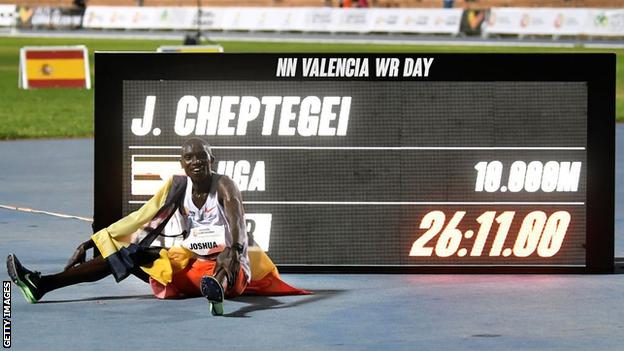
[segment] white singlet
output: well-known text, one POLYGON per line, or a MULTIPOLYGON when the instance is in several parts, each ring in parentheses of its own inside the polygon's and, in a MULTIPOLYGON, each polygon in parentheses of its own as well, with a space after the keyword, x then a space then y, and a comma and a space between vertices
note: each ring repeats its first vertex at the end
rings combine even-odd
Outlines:
MULTIPOLYGON (((233 240, 223 207, 219 204, 217 190, 211 189, 203 206, 199 208, 192 202, 192 180, 187 176, 186 192, 182 204, 182 208, 174 214, 163 231, 164 236, 159 236, 151 245, 168 248, 179 246, 185 247, 204 259, 216 259, 216 255, 226 247, 231 247, 233 240), (186 238, 176 235, 184 231, 188 233, 186 238)), ((248 246, 245 241, 240 263, 249 281, 251 276, 248 255, 248 246)))

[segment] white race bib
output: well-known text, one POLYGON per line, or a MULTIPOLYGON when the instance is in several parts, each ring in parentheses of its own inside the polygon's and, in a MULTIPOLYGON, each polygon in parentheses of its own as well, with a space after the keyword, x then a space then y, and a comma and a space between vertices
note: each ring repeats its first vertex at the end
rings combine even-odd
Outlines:
POLYGON ((201 256, 208 256, 222 251, 226 248, 225 237, 225 228, 222 226, 200 226, 191 229, 189 236, 182 242, 182 246, 201 256))

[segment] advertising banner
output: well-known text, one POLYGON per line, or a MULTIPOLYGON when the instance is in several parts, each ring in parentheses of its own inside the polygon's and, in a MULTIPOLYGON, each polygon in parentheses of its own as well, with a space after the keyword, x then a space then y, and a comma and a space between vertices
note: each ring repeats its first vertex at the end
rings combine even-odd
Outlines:
POLYGON ((459 32, 461 22, 461 18, 463 10, 459 9, 405 9, 401 12, 403 17, 400 23, 400 30, 398 31, 413 33, 425 33, 458 34, 459 32))
POLYGON ((586 23, 585 31, 584 33, 591 36, 613 36, 624 37, 624 9, 589 9, 588 20, 586 23))
POLYGON ((124 7, 102 6, 88 6, 84 14, 83 27, 88 28, 113 29, 175 29, 190 28, 192 17, 197 11, 193 12, 192 8, 147 7, 140 7, 132 6, 124 7))
POLYGON ((300 30, 306 32, 323 32, 327 31, 332 27, 335 20, 333 18, 333 12, 331 8, 317 7, 319 8, 307 8, 303 13, 304 19, 298 28, 300 30))
POLYGON ((32 28, 32 23, 31 23, 33 15, 34 15, 34 9, 28 6, 24 5, 19 5, 21 6, 17 6, 17 26, 20 28, 32 28))
POLYGON ((588 13, 588 9, 554 8, 492 8, 490 14, 486 29, 487 34, 541 35, 579 35, 583 33, 588 13))
POLYGON ((17 11, 17 6, 10 4, 0 4, 0 27, 7 27, 16 25, 17 11))
MULTIPOLYGON (((288 8, 254 7, 202 7, 201 12, 201 30, 251 31, 291 31, 314 32, 341 32, 352 33, 385 32, 424 33, 458 34, 461 21, 462 9, 355 9, 298 7, 288 8)), ((198 13, 197 8, 187 7, 123 7, 89 6, 85 14, 83 24, 85 28, 120 29, 197 29, 198 13)))
POLYGON ((262 31, 279 31, 296 30, 296 25, 299 20, 296 16, 301 14, 300 9, 296 8, 251 7, 247 8, 239 7, 241 8, 227 8, 222 11, 222 20, 220 29, 227 30, 262 31))
POLYGON ((74 28, 80 28, 82 25, 84 9, 66 8, 46 6, 39 6, 34 8, 33 14, 30 20, 30 24, 34 27, 42 27, 55 29, 74 28))
POLYGON ((463 11, 460 29, 461 33, 468 35, 473 35, 478 36, 482 34, 482 28, 487 19, 489 14, 489 10, 485 9, 467 9, 463 11))
POLYGON ((329 27, 321 31, 344 32, 365 33, 375 30, 372 26, 372 11, 365 9, 349 8, 351 9, 333 9, 332 12, 331 23, 329 27))

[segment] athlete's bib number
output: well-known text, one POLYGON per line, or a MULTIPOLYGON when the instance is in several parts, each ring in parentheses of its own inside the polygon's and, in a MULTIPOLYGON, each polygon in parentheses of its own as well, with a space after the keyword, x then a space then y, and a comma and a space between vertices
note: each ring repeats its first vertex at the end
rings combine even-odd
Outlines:
POLYGON ((223 251, 225 247, 225 228, 220 226, 199 226, 201 227, 192 228, 188 237, 182 242, 182 246, 199 255, 206 256, 214 254, 223 251))

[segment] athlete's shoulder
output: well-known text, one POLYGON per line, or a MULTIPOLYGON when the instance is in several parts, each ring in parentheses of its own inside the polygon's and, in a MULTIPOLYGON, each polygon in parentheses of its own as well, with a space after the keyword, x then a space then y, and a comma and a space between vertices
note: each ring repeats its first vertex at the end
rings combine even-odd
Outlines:
POLYGON ((216 177, 216 182, 218 186, 236 186, 236 183, 228 176, 223 174, 213 173, 213 177, 216 177))
POLYGON ((164 199, 163 203, 169 203, 177 200, 185 190, 187 186, 187 177, 180 175, 172 175, 165 181, 161 189, 162 195, 161 195, 164 199))
POLYGON ((188 179, 189 178, 185 175, 171 175, 166 181, 174 184, 179 183, 186 183, 188 179))
POLYGON ((222 196, 227 195, 228 197, 232 195, 238 194, 240 193, 237 185, 228 175, 218 174, 214 173, 213 176, 217 175, 216 176, 216 186, 218 193, 222 196))

